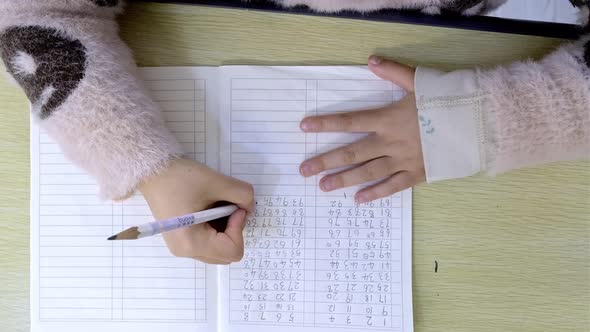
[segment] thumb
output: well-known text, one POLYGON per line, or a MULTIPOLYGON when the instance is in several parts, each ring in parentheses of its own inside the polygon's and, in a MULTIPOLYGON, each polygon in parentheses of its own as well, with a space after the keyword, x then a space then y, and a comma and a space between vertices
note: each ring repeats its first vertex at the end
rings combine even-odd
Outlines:
POLYGON ((411 67, 392 61, 384 59, 378 56, 372 55, 368 61, 368 67, 373 73, 383 79, 390 81, 406 90, 410 92, 414 92, 414 86, 415 68, 411 67))
POLYGON ((246 225, 246 210, 238 210, 231 216, 229 220, 226 228, 224 234, 234 243, 234 247, 229 250, 234 254, 229 258, 233 261, 240 261, 244 253, 244 244, 243 231, 246 225))
POLYGON ((243 257, 244 251, 244 243, 243 232, 246 222, 246 212, 240 209, 230 216, 230 217, 225 230, 223 233, 217 232, 214 228, 210 227, 208 229, 208 234, 211 238, 208 238, 206 251, 210 253, 209 257, 215 260, 219 260, 227 262, 237 262, 243 257))

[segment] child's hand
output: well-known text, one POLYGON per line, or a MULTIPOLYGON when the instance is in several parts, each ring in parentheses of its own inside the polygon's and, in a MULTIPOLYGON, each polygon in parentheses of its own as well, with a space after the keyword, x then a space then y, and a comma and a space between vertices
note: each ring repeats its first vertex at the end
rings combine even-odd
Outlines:
POLYGON ((168 169, 158 175, 146 179, 139 188, 147 201, 155 218, 162 219, 201 211, 220 201, 233 202, 242 208, 234 213, 230 218, 225 233, 218 232, 209 224, 205 223, 164 233, 164 238, 171 253, 180 257, 188 257, 214 264, 227 264, 238 261, 243 257, 244 245, 242 232, 245 225, 246 210, 251 210, 253 206, 253 190, 251 185, 217 172, 195 161, 183 159, 179 159, 172 162, 168 169))
POLYGON ((320 188, 324 191, 330 191, 384 178, 384 180, 357 193, 354 199, 359 203, 365 203, 400 191, 425 181, 425 174, 414 90, 414 68, 372 56, 369 60, 369 68, 379 77, 389 80, 405 89, 409 92, 401 101, 380 109, 305 118, 301 123, 301 129, 306 132, 367 132, 372 134, 360 141, 313 158, 303 162, 299 170, 303 176, 309 177, 324 171, 350 165, 359 165, 351 169, 323 177, 320 182, 320 188))

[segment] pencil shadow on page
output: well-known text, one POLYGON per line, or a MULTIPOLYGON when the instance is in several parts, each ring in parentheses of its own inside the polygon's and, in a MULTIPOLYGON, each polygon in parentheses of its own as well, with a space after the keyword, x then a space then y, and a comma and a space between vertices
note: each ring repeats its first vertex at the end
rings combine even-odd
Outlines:
MULTIPOLYGON (((256 191, 256 178, 258 170, 262 168, 269 171, 264 173, 279 174, 280 170, 277 166, 273 166, 270 161, 254 149, 251 143, 247 144, 232 142, 228 139, 231 135, 223 130, 221 123, 219 109, 207 113, 208 119, 206 125, 215 127, 212 132, 219 133, 219 146, 229 147, 230 158, 226 161, 230 162, 230 165, 223 165, 221 164, 225 158, 218 158, 219 163, 218 167, 220 170, 229 169, 229 175, 255 186, 255 195, 259 195, 256 191), (234 153, 243 160, 235 160, 234 153)), ((209 221, 210 225, 219 232, 223 232, 226 228, 229 217, 209 221)), ((274 192, 276 190, 272 184, 267 190, 274 192)), ((217 205, 222 205, 228 202, 218 202, 217 205)), ((248 217, 248 219, 252 218, 251 213, 248 217)))
MULTIPOLYGON (((256 147, 261 143, 268 143, 270 142, 258 141, 251 143, 229 142, 224 142, 221 144, 229 144, 231 156, 231 175, 254 186, 256 199, 260 196, 275 196, 278 191, 278 186, 281 185, 281 178, 282 170, 278 164, 272 160, 272 155, 256 147)), ((264 206, 261 202, 255 201, 255 209, 264 206)))

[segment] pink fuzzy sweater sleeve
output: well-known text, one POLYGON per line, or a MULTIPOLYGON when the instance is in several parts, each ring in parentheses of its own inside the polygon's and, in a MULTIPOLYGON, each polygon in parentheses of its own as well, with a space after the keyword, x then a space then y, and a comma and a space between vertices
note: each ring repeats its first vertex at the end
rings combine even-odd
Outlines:
POLYGON ((21 85, 31 102, 33 115, 39 123, 60 146, 68 158, 86 171, 98 181, 103 198, 122 198, 133 192, 144 177, 154 174, 166 167, 171 159, 181 156, 182 152, 178 143, 165 126, 158 107, 148 95, 139 78, 131 53, 119 37, 115 17, 123 8, 120 0, 0 0, 0 53, 8 72, 21 85))
POLYGON ((486 104, 488 109, 486 129, 487 133, 486 151, 487 159, 487 170, 494 173, 551 162, 584 159, 590 158, 590 38, 586 36, 576 43, 563 46, 539 61, 527 61, 476 72, 482 89, 487 96, 486 104))
POLYGON ((418 68, 416 76, 416 94, 421 130, 422 145, 428 182, 468 176, 482 171, 492 174, 552 162, 586 159, 590 158, 590 36, 586 36, 577 42, 564 45, 539 61, 524 61, 489 69, 464 70, 446 73, 427 68, 418 68))

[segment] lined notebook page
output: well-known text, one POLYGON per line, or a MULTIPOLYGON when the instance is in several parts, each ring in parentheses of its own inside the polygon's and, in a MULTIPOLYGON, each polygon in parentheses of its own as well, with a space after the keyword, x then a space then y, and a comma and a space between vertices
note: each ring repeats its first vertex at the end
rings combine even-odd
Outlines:
POLYGON ((223 270, 220 289, 222 298, 221 327, 227 331, 274 331, 280 326, 282 331, 324 331, 328 329, 352 331, 412 331, 411 272, 411 191, 358 206, 354 204, 353 196, 359 187, 327 193, 321 192, 318 187, 319 177, 305 179, 298 174, 299 164, 307 158, 357 140, 363 136, 359 134, 305 134, 299 130, 299 121, 306 116, 379 107, 401 98, 404 91, 372 75, 366 68, 352 67, 223 67, 221 85, 222 96, 221 169, 228 174, 252 183, 256 193, 256 211, 250 216, 244 233, 246 252, 243 260, 223 270))
MULTIPOLYGON (((132 242, 106 241, 107 237, 129 227, 152 220, 150 210, 142 197, 137 195, 122 203, 101 202, 97 197, 98 188, 94 181, 67 161, 56 144, 33 123, 31 127, 31 159, 32 163, 31 200, 31 315, 32 331, 127 331, 134 329, 145 331, 211 331, 216 329, 216 269, 192 260, 171 257, 160 235, 132 242)), ((217 97, 215 88, 217 70, 209 68, 151 68, 142 70, 146 85, 162 109, 165 120, 183 146, 188 156, 217 168, 218 147, 216 126, 207 126, 205 121, 216 121, 215 116, 207 116, 217 97)))

